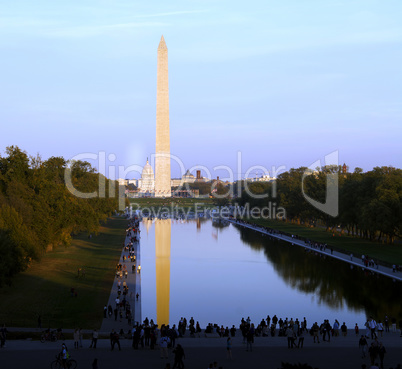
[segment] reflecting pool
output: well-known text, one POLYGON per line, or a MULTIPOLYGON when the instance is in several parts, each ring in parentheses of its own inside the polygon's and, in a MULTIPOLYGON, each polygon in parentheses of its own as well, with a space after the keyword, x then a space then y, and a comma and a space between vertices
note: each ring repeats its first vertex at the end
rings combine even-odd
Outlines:
POLYGON ((144 220, 141 224, 141 283, 142 317, 156 320, 159 325, 163 323, 177 324, 180 317, 193 318, 204 327, 210 322, 225 326, 238 325, 242 317, 250 317, 253 322, 260 322, 266 315, 301 319, 306 316, 309 327, 315 321, 321 322, 328 318, 332 324, 336 318, 352 329, 357 322, 362 328, 368 314, 382 320, 386 315, 400 319, 401 293, 401 283, 376 275, 370 275, 341 261, 307 252, 301 247, 274 240, 257 232, 235 225, 202 219, 192 220, 144 220))

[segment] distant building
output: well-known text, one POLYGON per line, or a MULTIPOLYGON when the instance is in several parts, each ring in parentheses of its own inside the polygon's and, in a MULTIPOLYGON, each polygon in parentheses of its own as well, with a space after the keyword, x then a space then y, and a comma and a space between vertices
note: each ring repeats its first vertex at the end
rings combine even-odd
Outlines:
POLYGON ((246 181, 253 182, 268 182, 276 180, 276 178, 275 177, 271 177, 267 174, 268 175, 262 175, 261 177, 257 177, 257 176, 253 178, 252 177, 248 178, 246 178, 246 181))
POLYGON ((153 170, 147 158, 147 160, 146 164, 144 167, 142 172, 141 179, 138 180, 138 188, 139 192, 143 192, 154 193, 155 189, 155 179, 153 170))
POLYGON ((136 179, 129 179, 128 181, 128 185, 132 184, 133 185, 136 187, 138 187, 138 180, 136 179))
POLYGON ((180 187, 182 184, 182 179, 180 178, 172 178, 171 181, 171 187, 180 187))
POLYGON ((128 180, 119 178, 118 180, 117 180, 120 186, 127 186, 128 184, 128 180))
POLYGON ((197 177, 195 177, 188 169, 181 178, 172 178, 171 181, 171 187, 180 187, 184 185, 186 183, 205 182, 207 181, 207 179, 201 176, 201 171, 197 169, 197 177))
POLYGON ((182 183, 194 183, 196 179, 193 174, 192 175, 188 169, 185 174, 182 177, 182 183))

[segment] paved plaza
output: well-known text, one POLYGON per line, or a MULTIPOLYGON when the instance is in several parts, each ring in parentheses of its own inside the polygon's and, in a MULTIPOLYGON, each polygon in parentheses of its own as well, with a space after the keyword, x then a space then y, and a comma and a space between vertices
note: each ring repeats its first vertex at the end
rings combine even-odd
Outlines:
MULTIPOLYGON (((226 338, 211 337, 191 338, 187 337, 179 338, 176 342, 182 345, 186 354, 185 368, 207 369, 210 363, 215 361, 224 368, 280 368, 281 362, 285 361, 293 363, 306 363, 320 369, 360 368, 363 363, 370 367, 369 358, 361 359, 358 347, 358 338, 353 331, 349 331, 347 337, 333 337, 330 342, 313 343, 313 339, 310 335, 305 336, 304 348, 287 349, 287 337, 256 337, 252 353, 247 351, 239 331, 233 339, 233 359, 229 360, 226 356, 226 338)), ((122 351, 111 351, 109 339, 99 339, 97 349, 89 349, 90 340, 84 340, 82 349, 74 350, 72 340, 66 342, 72 356, 78 363, 78 368, 91 368, 91 364, 94 358, 98 358, 100 369, 113 368, 165 368, 166 361, 173 365, 173 353, 169 353, 169 360, 161 359, 159 349, 152 350, 148 348, 133 350, 131 346, 132 341, 128 339, 120 340, 122 351)), ((48 368, 55 355, 59 352, 61 343, 16 340, 18 341, 8 341, 6 347, 0 350, 0 360, 2 368, 24 368, 37 369, 48 368)), ((382 341, 387 351, 384 362, 384 368, 395 368, 398 363, 402 363, 402 339, 398 332, 384 334, 382 341)))

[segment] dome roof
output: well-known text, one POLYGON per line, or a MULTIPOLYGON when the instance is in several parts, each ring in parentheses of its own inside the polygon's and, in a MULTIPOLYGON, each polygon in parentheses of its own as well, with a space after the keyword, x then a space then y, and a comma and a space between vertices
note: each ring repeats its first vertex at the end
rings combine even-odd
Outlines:
POLYGON ((194 174, 193 176, 189 170, 187 170, 185 174, 183 175, 183 179, 185 177, 190 178, 194 178, 194 174))
POLYGON ((148 158, 146 164, 143 168, 142 174, 142 178, 143 178, 147 177, 151 175, 152 176, 154 175, 153 170, 150 164, 149 163, 148 158))

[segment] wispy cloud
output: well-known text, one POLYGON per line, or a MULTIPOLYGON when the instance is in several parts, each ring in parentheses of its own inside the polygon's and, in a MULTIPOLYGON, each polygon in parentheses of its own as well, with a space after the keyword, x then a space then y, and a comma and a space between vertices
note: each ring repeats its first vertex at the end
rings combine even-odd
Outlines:
POLYGON ((185 10, 181 11, 165 12, 161 13, 149 14, 137 15, 133 17, 136 18, 142 18, 159 17, 163 17, 179 15, 190 14, 194 14, 205 13, 209 11, 207 10, 196 10, 192 11, 185 10))
POLYGON ((108 24, 80 25, 75 25, 62 21, 52 21, 35 19, 17 18, 12 17, 10 18, 0 18, 0 32, 4 34, 9 33, 24 35, 36 35, 54 38, 59 37, 64 37, 81 38, 95 36, 119 30, 126 30, 150 27, 167 27, 171 25, 165 22, 157 21, 119 22, 108 24))
POLYGON ((66 37, 82 38, 100 35, 103 34, 115 31, 129 30, 134 29, 149 27, 167 27, 171 24, 160 22, 129 22, 127 23, 121 23, 100 25, 84 26, 73 26, 59 27, 45 31, 41 34, 51 37, 66 37))
POLYGON ((206 10, 178 10, 178 11, 144 14, 136 14, 127 16, 127 13, 123 15, 115 16, 116 22, 84 25, 80 24, 74 24, 65 19, 61 16, 55 15, 52 20, 37 18, 12 16, 4 17, 0 17, 0 31, 8 31, 19 34, 37 34, 48 37, 65 37, 80 38, 96 36, 117 30, 127 30, 148 27, 167 27, 171 25, 170 23, 163 21, 162 18, 170 18, 176 16, 204 13, 209 12, 206 10), (145 19, 160 18, 161 20, 147 21, 145 19))

